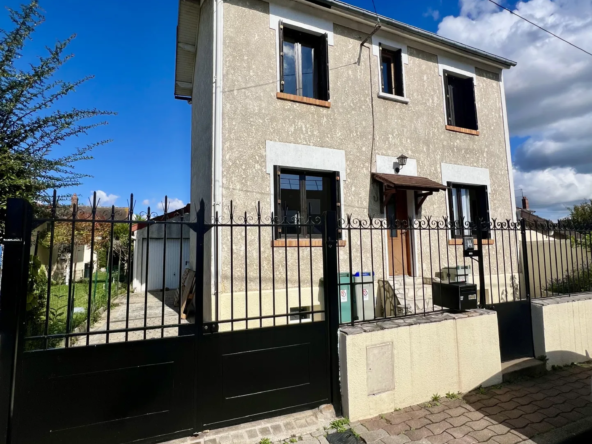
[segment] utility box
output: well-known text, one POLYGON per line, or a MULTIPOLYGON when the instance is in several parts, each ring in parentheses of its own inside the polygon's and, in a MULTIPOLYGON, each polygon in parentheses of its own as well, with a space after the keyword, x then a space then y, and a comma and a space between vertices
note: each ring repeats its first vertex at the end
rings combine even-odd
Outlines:
POLYGON ((374 272, 357 272, 354 276, 355 288, 354 295, 356 303, 357 313, 358 319, 361 320, 367 321, 375 319, 375 309, 374 286, 374 272))
POLYGON ((351 282, 354 281, 349 272, 340 272, 339 275, 339 292, 340 314, 340 323, 347 323, 351 322, 352 306, 352 302, 354 305, 354 315, 356 314, 355 299, 351 286, 351 282))
POLYGON ((464 311, 477 308, 477 286, 474 284, 470 284, 465 282, 455 283, 433 282, 432 284, 433 304, 449 309, 452 311, 464 311))

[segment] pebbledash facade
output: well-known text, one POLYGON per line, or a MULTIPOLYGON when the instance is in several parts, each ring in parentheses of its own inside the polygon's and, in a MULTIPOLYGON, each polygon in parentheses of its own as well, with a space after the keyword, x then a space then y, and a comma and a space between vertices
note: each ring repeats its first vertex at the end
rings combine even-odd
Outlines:
MULTIPOLYGON (((359 218, 448 218, 515 220, 513 180, 502 70, 511 68, 515 63, 384 17, 378 22, 375 14, 336 1, 180 0, 177 46, 175 96, 192 103, 191 206, 196 209, 203 198, 207 217, 228 217, 231 200, 235 217, 253 213, 259 201, 262 213, 305 219, 329 210, 359 218), (401 155, 408 158, 404 166, 399 165, 401 155)), ((418 242, 391 238, 387 229, 385 242, 405 242, 394 247, 388 274, 416 276, 421 265, 418 242)), ((273 233, 263 233, 263 292, 271 291, 271 253, 296 255, 295 241, 285 250, 284 239, 273 233)), ((218 294, 222 308, 229 297, 229 267, 221 266, 218 294)), ((303 267, 299 286, 312 287, 317 298, 322 284, 303 267)), ((234 292, 244 291, 245 270, 238 260, 234 262, 234 292)), ((453 233, 446 234, 440 255, 461 248, 453 233)), ((291 295, 299 284, 296 273, 290 274, 288 285, 291 295)), ((229 250, 219 246, 222 263, 229 258, 229 250)), ((321 265, 320 247, 310 254, 321 265)), ((214 291, 213 276, 208 276, 205 285, 214 291)), ((257 256, 247 248, 240 254, 257 256)), ((274 271, 281 283, 282 269, 274 271)))

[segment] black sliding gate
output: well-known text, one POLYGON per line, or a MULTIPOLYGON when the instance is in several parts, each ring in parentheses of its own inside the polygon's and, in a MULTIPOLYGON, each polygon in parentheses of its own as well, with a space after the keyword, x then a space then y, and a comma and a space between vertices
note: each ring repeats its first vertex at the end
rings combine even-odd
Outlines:
MULTIPOLYGON (((325 295, 338 293, 334 279, 325 280, 324 291, 318 291, 318 283, 325 272, 336 274, 336 257, 314 245, 311 233, 307 258, 301 248, 288 250, 288 239, 276 239, 283 226, 273 216, 264 222, 259 211, 257 222, 231 216, 227 223, 215 216, 212 223, 206 223, 203 204, 193 215, 180 209, 155 218, 148 212, 146 220, 135 222, 131 215, 117 218, 114 207, 105 217, 95 202, 85 209, 74 205, 65 209, 55 203, 55 196, 53 205, 43 217, 33 218, 31 206, 23 200, 9 199, 1 300, 0 444, 46 444, 160 442, 219 427, 307 409, 331 402, 340 410, 336 373, 338 315, 325 295), (173 254, 182 257, 182 251, 167 251, 167 238, 186 229, 196 235, 194 290, 184 292, 182 261, 177 261, 181 300, 185 293, 196 294, 186 313, 175 304, 176 292, 165 287, 166 268, 173 254), (145 287, 135 288, 134 269, 150 272, 150 241, 142 254, 132 254, 133 232, 138 246, 144 237, 152 240, 151 231, 163 239, 162 288, 155 290, 145 287), (100 271, 100 259, 91 260, 85 275, 77 276, 75 252, 84 241, 91 258, 106 254, 106 271, 100 271), (144 261, 141 267, 133 265, 132 257, 144 261), (38 266, 45 253, 46 268, 38 266), (311 286, 303 285, 305 275, 311 286)), ((335 245, 336 221, 307 221, 308 233, 322 232, 326 245, 335 245)))

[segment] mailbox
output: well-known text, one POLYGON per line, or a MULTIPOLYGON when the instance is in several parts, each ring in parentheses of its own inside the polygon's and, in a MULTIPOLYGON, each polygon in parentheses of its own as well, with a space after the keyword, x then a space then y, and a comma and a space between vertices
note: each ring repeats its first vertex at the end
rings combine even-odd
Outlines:
POLYGON ((471 284, 464 282, 453 283, 433 282, 432 287, 433 301, 434 305, 438 305, 449 309, 452 311, 464 311, 477 308, 477 287, 475 284, 471 284))
POLYGON ((475 256, 476 252, 474 248, 474 241, 472 237, 473 236, 469 237, 464 237, 463 240, 463 256, 466 257, 470 257, 475 256))

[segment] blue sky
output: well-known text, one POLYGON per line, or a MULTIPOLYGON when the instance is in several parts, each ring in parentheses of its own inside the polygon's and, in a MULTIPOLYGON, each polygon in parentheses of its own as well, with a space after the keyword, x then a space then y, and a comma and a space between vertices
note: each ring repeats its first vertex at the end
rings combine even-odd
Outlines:
MULTIPOLYGON (((34 39, 26 46, 22 62, 28 62, 45 52, 45 47, 74 34, 78 34, 68 50, 76 56, 61 69, 59 77, 66 80, 75 80, 88 75, 96 76, 60 104, 61 108, 94 108, 117 112, 116 116, 107 117, 109 125, 93 130, 88 137, 67 141, 56 153, 69 152, 74 146, 105 139, 113 139, 112 143, 97 148, 92 152, 95 159, 77 164, 77 171, 93 175, 80 186, 65 192, 75 192, 86 202, 93 190, 100 190, 113 197, 102 202, 126 206, 129 194, 134 191, 138 211, 145 209, 148 201, 154 210, 165 194, 186 204, 189 198, 190 156, 190 106, 173 98, 177 0, 106 0, 99 2, 76 0, 40 1, 47 19, 34 34, 34 39)), ((509 22, 506 15, 486 0, 423 0, 411 1, 375 0, 378 13, 467 43, 518 60, 520 69, 526 69, 533 58, 533 47, 545 57, 549 46, 563 44, 543 39, 549 37, 526 24, 509 22), (525 46, 529 52, 518 52, 513 42, 521 29, 537 45, 525 46), (466 34, 467 19, 475 28, 466 34)), ((590 193, 577 184, 583 181, 592 181, 589 171, 578 170, 579 161, 572 165, 559 163, 556 151, 560 151, 561 135, 550 132, 548 123, 545 129, 532 126, 519 128, 512 140, 512 153, 527 147, 530 137, 549 153, 535 172, 529 168, 537 151, 523 149, 523 156, 516 156, 518 167, 524 173, 519 177, 534 196, 540 188, 539 183, 548 183, 552 190, 559 188, 549 182, 549 177, 566 177, 564 194, 556 195, 554 211, 565 214, 565 202, 570 196, 584 198, 590 193), (560 175, 548 176, 549 167, 563 167, 560 175), (550 141, 556 145, 544 145, 550 141)), ((537 19, 542 23, 550 16, 565 33, 569 27, 561 23, 562 14, 572 22, 574 14, 586 18, 586 10, 568 9, 564 0, 529 0, 516 7, 531 7, 531 16, 543 12, 537 19)), ((524 117, 524 113, 508 93, 511 128, 514 107, 517 116, 524 117)), ((372 0, 350 0, 351 4, 373 10, 372 0)), ((542 192, 530 202, 544 206, 547 202, 548 192, 542 192)), ((3 10, 0 14, 0 28, 10 28, 7 13, 3 10)), ((17 8, 21 0, 0 0, 5 7, 17 8)), ((580 54, 569 53, 576 67, 581 66, 580 54)), ((558 96, 573 83, 559 82, 558 96)), ((515 84, 520 83, 520 71, 513 70, 515 84)), ((571 49, 557 45, 557 51, 563 55, 571 49)), ((504 0, 505 6, 514 7, 517 2, 504 0)), ((534 99, 532 110, 543 109, 534 99)), ((587 4, 588 0, 578 0, 578 5, 587 4)), ((517 183, 517 196, 522 185, 517 183)))

